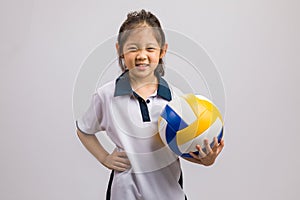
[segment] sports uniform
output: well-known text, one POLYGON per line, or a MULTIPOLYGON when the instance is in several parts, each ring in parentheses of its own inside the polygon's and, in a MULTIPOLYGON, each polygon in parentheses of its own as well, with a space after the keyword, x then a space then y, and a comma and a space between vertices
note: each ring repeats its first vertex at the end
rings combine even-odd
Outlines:
POLYGON ((118 77, 116 81, 112 81, 99 88, 93 96, 90 106, 84 115, 76 121, 77 128, 82 132, 86 134, 95 134, 100 131, 105 131, 116 146, 117 151, 125 151, 131 164, 131 168, 123 172, 112 171, 107 194, 107 199, 114 200, 137 200, 141 199, 146 200, 155 200, 162 199, 183 200, 186 198, 182 188, 182 176, 179 158, 165 146, 163 144, 158 134, 157 121, 163 107, 173 98, 181 94, 179 90, 174 87, 169 87, 168 83, 158 74, 156 74, 159 83, 157 91, 145 100, 132 90, 130 84, 128 71, 126 71, 118 77))

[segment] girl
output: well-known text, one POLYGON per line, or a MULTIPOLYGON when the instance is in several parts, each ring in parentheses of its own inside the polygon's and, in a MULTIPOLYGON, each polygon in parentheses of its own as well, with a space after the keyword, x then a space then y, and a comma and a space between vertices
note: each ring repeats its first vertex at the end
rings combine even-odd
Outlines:
MULTIPOLYGON (((157 128, 157 121, 162 108, 171 100, 180 94, 179 90, 171 86, 162 78, 164 74, 163 61, 168 46, 165 40, 165 36, 159 21, 151 12, 142 11, 129 13, 125 22, 121 25, 116 46, 119 57, 119 64, 123 72, 115 81, 110 82, 99 88, 92 98, 91 105, 84 115, 76 121, 78 135, 82 143, 99 162, 112 171, 106 196, 106 200, 136 200, 141 199, 145 200, 162 199, 182 200, 186 199, 182 186, 182 176, 179 158, 164 145, 160 139, 157 128), (99 142, 95 135, 99 131, 105 131, 117 147, 112 153, 108 153, 99 142)), ((192 158, 185 158, 191 161, 205 166, 212 165, 224 146, 224 140, 219 143, 214 137, 214 146, 210 148, 209 141, 205 141, 206 152, 202 152, 202 148, 198 144, 199 155, 191 154, 192 158)))

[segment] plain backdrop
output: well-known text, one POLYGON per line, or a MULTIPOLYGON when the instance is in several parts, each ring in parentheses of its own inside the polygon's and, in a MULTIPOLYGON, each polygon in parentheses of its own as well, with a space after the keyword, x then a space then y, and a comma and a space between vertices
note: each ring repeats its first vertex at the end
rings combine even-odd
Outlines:
POLYGON ((129 11, 143 9, 151 11, 158 16, 164 27, 183 33, 204 47, 216 65, 224 82, 226 98, 225 131, 225 148, 213 167, 204 167, 183 161, 184 187, 190 200, 207 199, 213 200, 220 199, 228 200, 235 199, 250 200, 254 199, 287 200, 297 200, 300 194, 298 187, 300 183, 299 169, 300 165, 298 144, 300 139, 298 128, 300 108, 299 82, 300 63, 299 56, 300 48, 299 11, 300 5, 298 0, 282 0, 220 1, 194 1, 128 0, 124 1, 72 0, 0 0, 0 124, 1 130, 0 157, 0 199, 7 200, 55 200, 67 199, 78 200, 87 199, 91 200, 104 199, 109 172, 86 151, 77 138, 72 109, 72 93, 77 74, 83 61, 96 46, 116 33, 129 11))

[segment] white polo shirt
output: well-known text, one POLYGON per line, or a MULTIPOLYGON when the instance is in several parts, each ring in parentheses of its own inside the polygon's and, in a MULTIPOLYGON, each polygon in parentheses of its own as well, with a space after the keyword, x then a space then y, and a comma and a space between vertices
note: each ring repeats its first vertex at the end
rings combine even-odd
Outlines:
POLYGON ((133 91, 129 83, 128 71, 125 71, 116 81, 112 81, 99 88, 92 98, 91 104, 86 112, 76 123, 78 129, 82 132, 88 134, 95 134, 100 131, 105 131, 116 146, 117 151, 125 151, 131 164, 131 168, 124 172, 119 172, 115 171, 111 187, 111 200, 137 200, 141 199, 146 200, 157 200, 161 199, 184 200, 185 196, 181 185, 178 183, 181 176, 181 169, 178 156, 168 149, 162 142, 159 136, 157 122, 159 116, 163 108, 172 98, 175 98, 182 93, 174 87, 170 87, 165 80, 156 74, 159 82, 157 91, 152 95, 148 97, 146 101, 133 91))

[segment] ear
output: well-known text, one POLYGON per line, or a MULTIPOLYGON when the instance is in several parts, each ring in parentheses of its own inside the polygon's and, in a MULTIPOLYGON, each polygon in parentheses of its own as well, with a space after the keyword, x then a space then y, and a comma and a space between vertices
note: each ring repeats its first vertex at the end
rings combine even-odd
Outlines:
POLYGON ((116 50, 119 56, 120 56, 119 53, 119 44, 117 42, 116 44, 115 47, 116 45, 116 50))
POLYGON ((160 58, 163 58, 165 55, 167 51, 168 45, 169 44, 165 43, 161 50, 160 54, 160 58))

